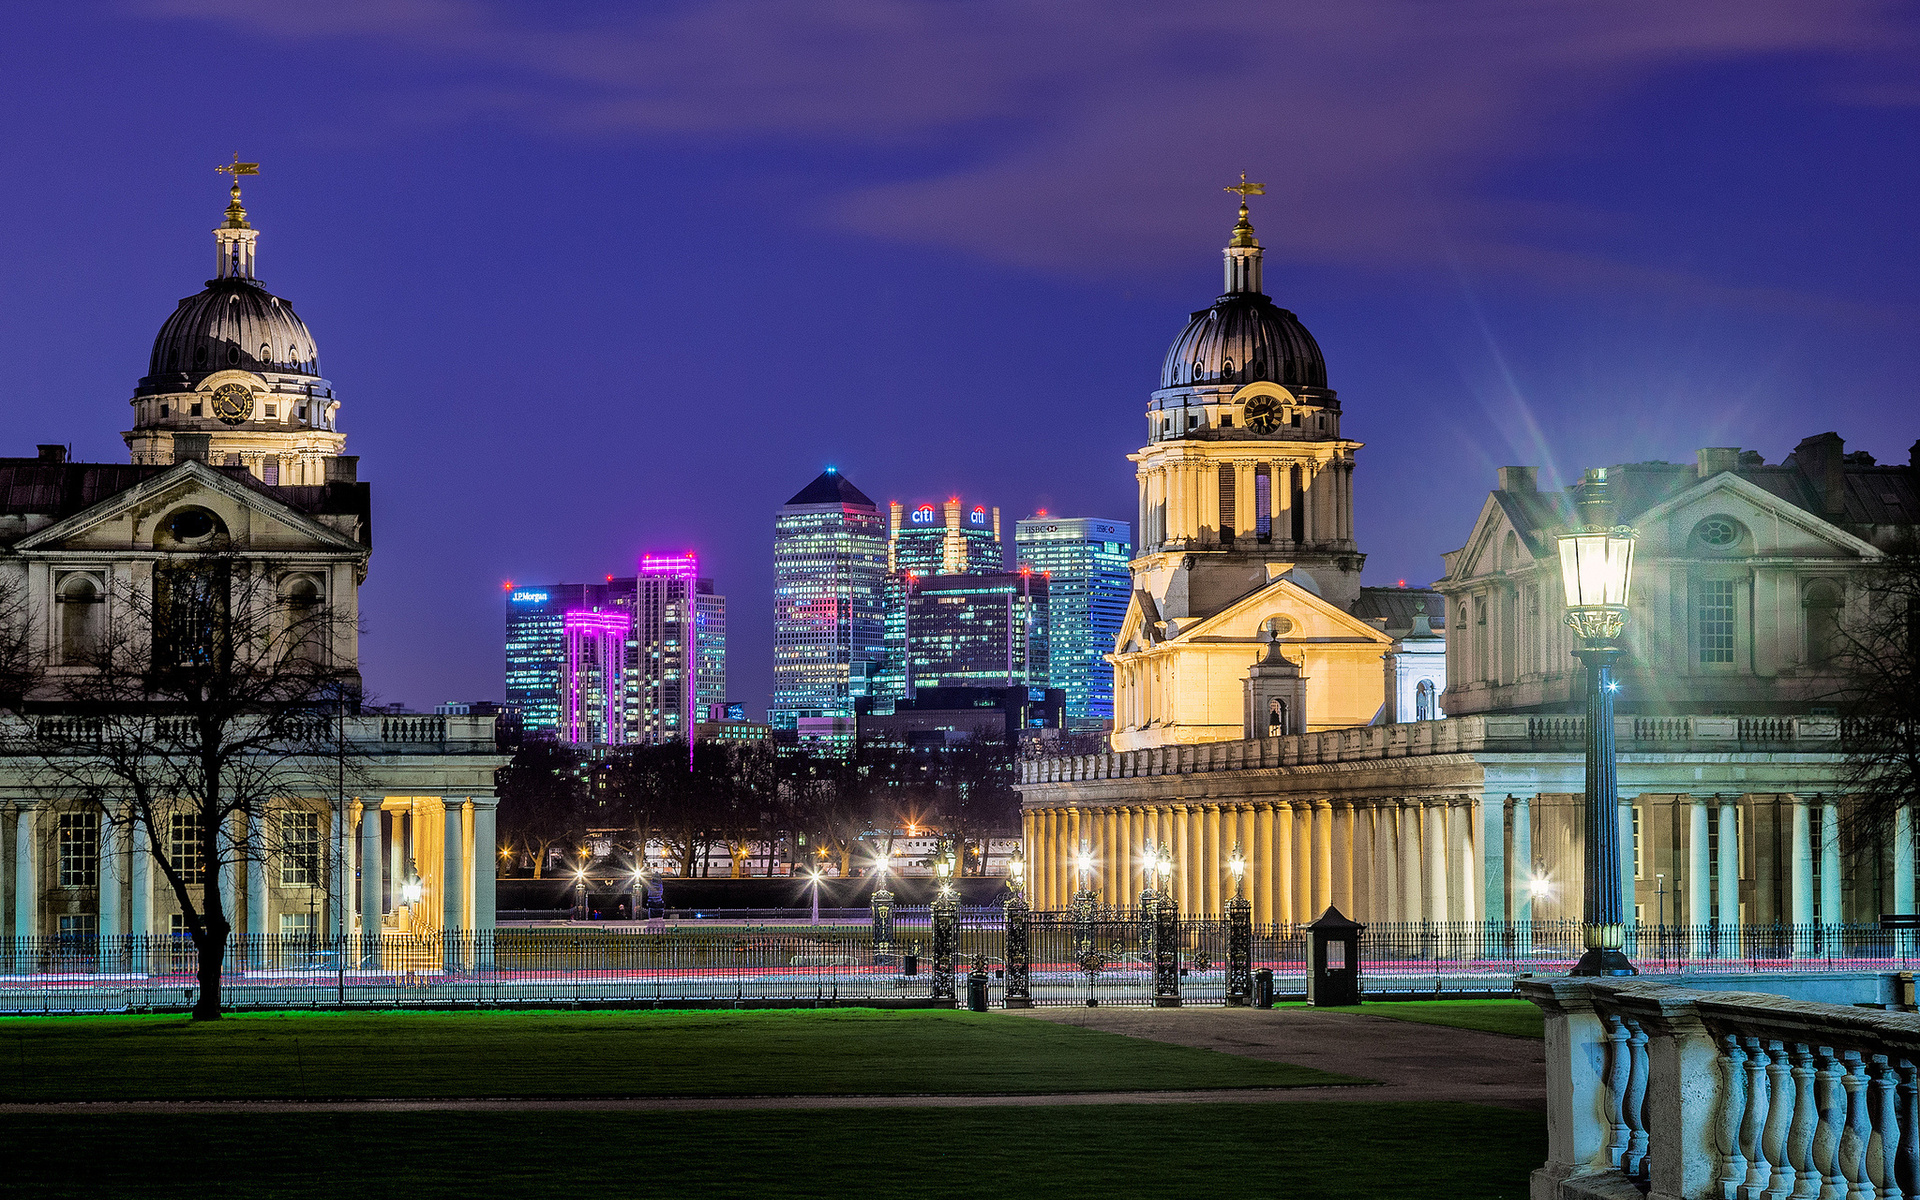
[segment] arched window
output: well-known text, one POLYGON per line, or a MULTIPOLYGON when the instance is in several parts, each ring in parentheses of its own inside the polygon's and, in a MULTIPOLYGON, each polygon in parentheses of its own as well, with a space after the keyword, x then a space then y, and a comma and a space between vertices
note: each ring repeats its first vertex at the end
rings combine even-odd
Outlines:
POLYGON ((94 577, 76 572, 61 581, 55 598, 60 606, 60 661, 66 665, 89 665, 101 653, 104 630, 104 596, 94 577))
POLYGON ((1286 702, 1279 698, 1271 698, 1270 703, 1267 724, 1267 736, 1271 737, 1284 735, 1287 731, 1287 709, 1286 702))
POLYGON ((1515 531, 1509 530, 1504 540, 1501 556, 1500 567, 1502 571, 1511 571, 1519 565, 1519 540, 1515 531))
POLYGON ((1418 682, 1415 692, 1415 721, 1426 721, 1435 719, 1436 711, 1436 689, 1433 681, 1424 679, 1418 682))
POLYGON ((1841 588, 1831 580, 1816 580, 1808 584, 1803 594, 1806 659, 1809 664, 1825 664, 1835 658, 1843 650, 1843 638, 1840 625, 1842 599, 1841 588))
POLYGON ((288 633, 287 642, 289 655, 302 661, 316 663, 324 661, 326 641, 326 622, 323 596, 318 582, 311 576, 295 576, 285 587, 283 594, 288 633))

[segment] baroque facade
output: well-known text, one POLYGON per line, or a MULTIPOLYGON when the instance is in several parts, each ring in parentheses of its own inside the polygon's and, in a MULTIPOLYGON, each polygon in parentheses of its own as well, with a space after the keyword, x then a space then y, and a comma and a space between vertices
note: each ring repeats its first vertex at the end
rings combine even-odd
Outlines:
MULTIPOLYGON (((1140 464, 1143 536, 1133 603, 1115 663, 1118 707, 1112 752, 1024 762, 1020 789, 1037 907, 1066 907, 1072 892, 1071 858, 1091 853, 1106 903, 1139 895, 1149 848, 1172 850, 1175 896, 1186 910, 1221 911, 1234 845, 1247 852, 1249 894, 1258 921, 1308 921, 1332 904, 1362 921, 1579 919, 1582 890, 1583 680, 1564 622, 1555 537, 1574 519, 1570 496, 1538 490, 1535 468, 1506 467, 1442 579, 1414 619, 1380 609, 1399 589, 1360 589, 1345 487, 1312 482, 1345 479, 1358 443, 1342 440, 1323 365, 1295 322, 1231 345, 1216 336, 1236 310, 1261 308, 1232 289, 1259 276, 1251 229, 1238 228, 1228 252, 1228 296, 1196 316, 1169 356, 1140 464), (1300 399, 1298 445, 1269 447, 1246 434, 1250 396, 1249 361, 1271 375, 1277 346, 1288 363, 1272 386, 1300 399), (1244 474, 1233 455, 1295 462, 1244 474), (1238 499, 1253 496, 1250 546, 1238 499)), ((1829 433, 1806 439, 1778 466, 1749 450, 1702 449, 1694 463, 1609 467, 1620 518, 1641 531, 1617 710, 1620 864, 1630 919, 1694 925, 1872 920, 1882 911, 1914 912, 1916 846, 1911 820, 1901 817, 1886 845, 1843 853, 1840 724, 1821 700, 1837 684, 1829 661, 1859 574, 1920 519, 1920 447, 1905 465, 1880 465, 1829 433)))
POLYGON ((360 715, 349 700, 322 721, 338 753, 308 761, 288 756, 283 778, 303 781, 208 840, 186 806, 147 829, 133 828, 131 798, 73 786, 88 742, 69 738, 66 760, 45 751, 53 731, 85 731, 99 715, 74 709, 74 686, 107 669, 100 648, 111 630, 140 629, 135 661, 160 664, 205 631, 183 630, 174 614, 265 605, 269 623, 322 613, 321 636, 285 648, 323 666, 348 697, 358 693, 358 593, 371 555, 370 494, 338 428, 339 403, 320 371, 313 336, 288 303, 266 291, 254 276, 256 240, 236 187, 216 239, 219 273, 165 321, 135 396, 130 465, 69 462, 60 446, 41 446, 37 457, 0 459, 0 590, 12 647, 39 670, 9 702, 6 748, 0 760, 0 923, 12 935, 83 938, 184 932, 171 877, 193 883, 218 870, 235 933, 307 937, 359 934, 369 946, 401 933, 490 930, 494 922, 494 772, 500 765, 491 716, 360 715), (219 589, 194 608, 174 596, 189 566, 219 589))

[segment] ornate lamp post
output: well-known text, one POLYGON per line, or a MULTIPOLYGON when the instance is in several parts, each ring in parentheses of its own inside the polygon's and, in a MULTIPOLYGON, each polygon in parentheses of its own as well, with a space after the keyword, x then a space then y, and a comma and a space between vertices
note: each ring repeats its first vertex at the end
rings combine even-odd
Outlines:
POLYGON ((1082 842, 1080 849, 1073 859, 1076 881, 1076 888, 1071 904, 1075 933, 1074 952, 1076 959, 1083 959, 1092 950, 1094 909, 1097 897, 1091 885, 1095 861, 1086 843, 1082 842))
POLYGON ((1009 892, 1004 902, 1004 942, 1005 976, 1004 1003, 1008 1009, 1031 1008, 1029 931, 1030 925, 1030 910, 1025 894, 1025 865, 1023 855, 1017 849, 1008 866, 1009 892))
POLYGON ((1245 1006, 1250 1000, 1252 989, 1251 947, 1251 904, 1242 894, 1247 865, 1241 843, 1235 841, 1229 869, 1233 882, 1233 895, 1225 904, 1228 929, 1226 996, 1229 1006, 1245 1006))
POLYGON ((1613 524, 1605 468, 1588 470, 1579 500, 1580 524, 1558 538, 1568 621, 1580 640, 1574 652, 1587 670, 1587 740, 1584 819, 1584 955, 1570 972, 1575 975, 1624 975, 1638 973, 1623 952, 1625 921, 1620 868, 1619 824, 1613 719, 1614 663, 1624 652, 1618 641, 1627 616, 1635 530, 1613 524))
POLYGON ((955 999, 955 963, 957 948, 958 897, 952 885, 955 864, 951 845, 943 842, 935 862, 938 889, 931 906, 932 928, 933 998, 951 1000, 955 999))
POLYGON ((1154 992, 1153 1003, 1155 1007, 1179 1007, 1181 1003, 1179 992, 1179 914, 1176 899, 1171 888, 1173 861, 1169 846, 1163 841, 1156 866, 1156 873, 1160 882, 1154 908, 1153 966, 1154 972, 1154 992))
POLYGON ((872 959, 875 965, 890 965, 893 961, 893 909, 895 898, 888 886, 891 852, 883 848, 878 858, 876 868, 879 884, 870 896, 872 959))

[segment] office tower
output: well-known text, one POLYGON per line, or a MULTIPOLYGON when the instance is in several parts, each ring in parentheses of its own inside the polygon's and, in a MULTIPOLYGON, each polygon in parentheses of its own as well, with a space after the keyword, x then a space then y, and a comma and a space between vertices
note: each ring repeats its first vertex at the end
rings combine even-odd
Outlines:
MULTIPOLYGON (((578 610, 632 613, 635 580, 610 577, 602 584, 507 585, 505 645, 506 657, 505 702, 519 713, 524 737, 564 739, 566 649, 563 625, 566 612, 578 610)), ((622 679, 629 708, 632 701, 632 643, 629 637, 626 679, 622 679)))
POLYGON ((1113 652, 1130 597, 1130 528, 1127 522, 1106 519, 1053 517, 1043 512, 1015 524, 1015 550, 1019 566, 1047 575, 1049 587, 1048 624, 1050 639, 1049 671, 1052 684, 1065 691, 1068 727, 1077 730, 1099 730, 1113 718, 1113 669, 1104 656, 1113 652))
POLYGON ((692 551, 679 554, 645 554, 641 559, 635 598, 635 639, 637 643, 638 701, 633 714, 634 741, 647 745, 693 738, 696 713, 698 656, 696 617, 699 579, 697 557, 692 551))
POLYGON ((726 662, 727 650, 725 597, 715 593, 712 579, 699 579, 696 586, 695 605, 696 714, 705 717, 710 707, 726 705, 726 662))
POLYGON ((937 576, 911 581, 904 606, 903 641, 911 670, 902 680, 904 698, 912 699, 919 687, 1048 686, 1048 582, 1044 575, 1029 571, 937 576))
POLYGON ((877 505, 830 466, 779 509, 775 522, 775 643, 774 684, 768 722, 777 730, 796 733, 801 719, 842 719, 853 722, 856 698, 867 695, 883 651, 882 594, 887 558, 887 534, 877 505))
POLYGON ((885 658, 876 676, 874 695, 890 699, 908 695, 905 676, 907 593, 928 577, 1003 572, 1006 567, 998 507, 965 504, 958 496, 943 502, 920 502, 909 507, 897 501, 890 502, 887 563, 888 573, 883 595, 885 619, 885 658))
POLYGON ((627 687, 628 645, 632 627, 632 612, 581 608, 564 611, 561 621, 564 654, 562 680, 564 739, 574 745, 589 748, 624 744, 627 740, 627 687))

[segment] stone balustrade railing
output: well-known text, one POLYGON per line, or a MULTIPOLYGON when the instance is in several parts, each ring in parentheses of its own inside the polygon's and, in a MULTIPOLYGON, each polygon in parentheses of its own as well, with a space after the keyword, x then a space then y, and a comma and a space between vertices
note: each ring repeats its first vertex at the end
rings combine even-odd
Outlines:
POLYGON ((1632 1196, 1637 1191, 1662 1200, 1911 1200, 1920 1190, 1920 1015, 1810 1002, 1754 993, 1702 991, 1661 984, 1563 978, 1516 983, 1521 993, 1545 1010, 1550 1157, 1532 1178, 1534 1199, 1632 1196))
MULTIPOLYGON (((495 717, 488 715, 350 715, 343 720, 320 713, 309 722, 283 727, 291 742, 321 748, 342 739, 354 753, 377 753, 389 748, 431 746, 443 751, 489 752, 496 746, 495 717)), ((135 725, 123 725, 118 720, 81 716, 54 715, 25 718, 10 716, 0 720, 0 749, 22 754, 61 749, 84 754, 88 748, 113 741, 118 745, 151 743, 156 746, 192 745, 197 735, 190 718, 162 717, 135 725)))
MULTIPOLYGON (((1338 729, 1297 735, 1159 747, 1151 749, 1028 760, 1021 764, 1021 783, 1032 784, 1158 776, 1486 751, 1583 750, 1587 720, 1582 716, 1532 716, 1515 714, 1474 716, 1429 721, 1338 729)), ((1810 750, 1831 748, 1840 739, 1840 721, 1831 717, 1623 717, 1616 717, 1616 742, 1619 753, 1664 752, 1680 749, 1727 751, 1802 746, 1810 750)))

